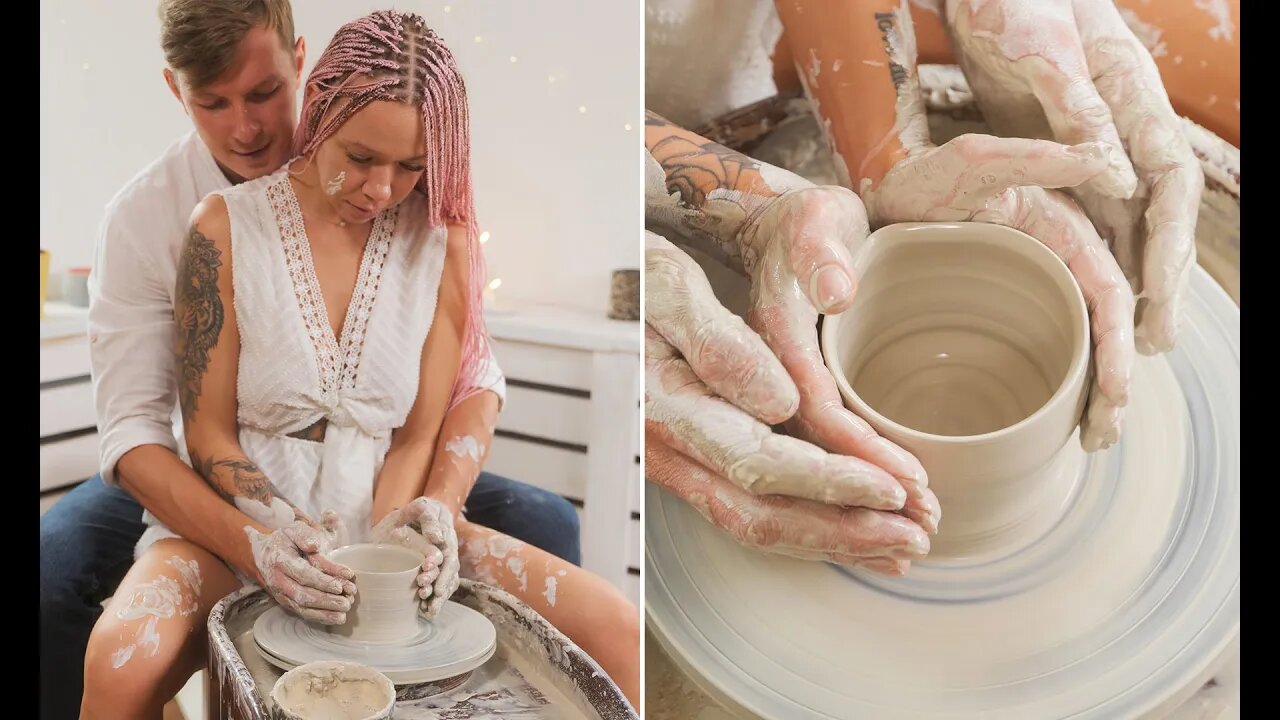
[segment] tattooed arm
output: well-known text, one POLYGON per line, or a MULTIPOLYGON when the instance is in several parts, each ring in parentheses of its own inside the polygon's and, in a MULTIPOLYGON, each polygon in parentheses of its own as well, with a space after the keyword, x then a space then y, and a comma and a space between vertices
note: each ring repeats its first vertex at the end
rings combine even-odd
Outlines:
POLYGON ((921 464, 846 409, 819 353, 816 328, 819 312, 842 312, 852 302, 855 284, 848 248, 867 237, 867 220, 860 200, 846 188, 814 185, 791 173, 734 152, 649 113, 646 126, 646 226, 651 230, 715 253, 747 274, 752 288, 746 328, 716 301, 696 265, 677 247, 652 234, 646 250, 646 308, 647 426, 650 438, 662 438, 672 450, 686 456, 721 459, 759 443, 762 454, 735 467, 749 480, 754 469, 808 478, 789 494, 807 498, 832 482, 827 474, 836 473, 852 484, 873 483, 885 494, 885 483, 900 485, 899 493, 881 497, 879 507, 886 502, 932 533, 940 513, 921 464), (715 437, 697 429, 722 414, 722 427, 738 424, 742 434, 737 438, 715 437), (723 400, 696 417, 689 415, 694 396, 704 391, 723 400), (776 442, 766 426, 785 422, 797 442, 776 442))
POLYGON ((324 553, 340 541, 336 514, 327 511, 320 526, 281 496, 259 467, 243 453, 238 441, 236 388, 239 357, 239 336, 232 296, 230 222, 224 199, 214 194, 201 202, 193 212, 191 228, 180 259, 175 294, 175 308, 178 391, 189 454, 195 471, 228 503, 216 503, 211 514, 219 521, 222 536, 239 539, 239 556, 249 556, 252 575, 282 605, 308 620, 328 624, 343 623, 354 594, 351 571, 328 560, 324 553), (231 516, 224 510, 233 507, 240 511, 231 516))
POLYGON ((739 271, 748 270, 755 256, 743 232, 785 191, 814 186, 809 182, 785 170, 764 164, 682 128, 650 111, 646 111, 645 133, 646 169, 645 191, 646 227, 665 236, 680 239, 739 271))
POLYGON ((253 518, 258 529, 273 529, 296 519, 316 523, 282 497, 258 466, 246 457, 238 442, 236 383, 239 354, 239 336, 232 297, 229 218, 223 198, 214 195, 201 202, 193 212, 193 222, 180 258, 175 298, 178 392, 188 450, 194 470, 222 497, 253 518))

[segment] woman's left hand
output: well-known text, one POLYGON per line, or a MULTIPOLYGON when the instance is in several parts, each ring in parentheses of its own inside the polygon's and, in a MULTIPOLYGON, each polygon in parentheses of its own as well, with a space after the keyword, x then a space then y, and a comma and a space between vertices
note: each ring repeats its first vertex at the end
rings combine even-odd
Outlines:
POLYGON ((1113 148, 1108 169, 1074 191, 1099 233, 1105 237, 1137 296, 1135 347, 1144 354, 1166 352, 1174 346, 1179 320, 1179 307, 1195 263, 1195 229, 1203 186, 1203 172, 1172 107, 1152 55, 1130 29, 1112 0, 990 0, 947 0, 946 13, 954 47, 985 120, 998 134, 1050 138, 1066 144, 1101 142, 1113 148))
POLYGON ((1090 452, 1110 446, 1118 440, 1124 408, 1128 400, 1134 356, 1134 298, 1118 264, 1082 211, 1067 195, 1049 188, 1072 187, 1090 181, 1109 166, 1110 152, 1098 141, 1069 147, 1050 141, 968 134, 956 137, 940 147, 928 143, 894 165, 874 190, 864 190, 863 200, 873 227, 899 222, 968 221, 986 222, 1014 228, 1034 237, 1060 257, 1077 280, 1089 310, 1094 350, 1093 381, 1080 435, 1082 445, 1090 452))
POLYGON ((407 505, 388 514, 371 530, 372 541, 404 546, 424 555, 424 561, 417 579, 420 610, 427 619, 433 619, 459 586, 458 543, 453 514, 442 502, 426 497, 418 497, 407 505))

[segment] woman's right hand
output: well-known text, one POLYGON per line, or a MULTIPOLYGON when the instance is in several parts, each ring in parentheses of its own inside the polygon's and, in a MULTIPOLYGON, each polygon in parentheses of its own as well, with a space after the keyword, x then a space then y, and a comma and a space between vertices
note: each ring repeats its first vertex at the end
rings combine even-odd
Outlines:
POLYGON ((351 608, 356 592, 352 570, 327 558, 325 554, 340 544, 339 538, 343 533, 341 522, 334 513, 326 512, 319 528, 300 519, 269 533, 263 533, 250 526, 246 527, 255 564, 264 587, 279 604, 307 621, 328 625, 339 625, 345 622, 347 611, 351 608))

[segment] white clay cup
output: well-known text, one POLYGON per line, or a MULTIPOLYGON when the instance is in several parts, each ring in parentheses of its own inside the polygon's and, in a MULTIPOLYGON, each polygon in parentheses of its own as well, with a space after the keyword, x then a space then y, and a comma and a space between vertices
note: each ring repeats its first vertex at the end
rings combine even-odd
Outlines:
POLYGON ((873 233, 852 257, 859 286, 850 310, 825 318, 820 337, 823 355, 847 406, 881 434, 915 455, 924 467, 944 513, 930 556, 969 556, 1009 540, 1011 534, 1035 535, 1060 516, 1073 487, 1081 451, 1066 444, 1078 426, 1087 396, 1091 351, 1087 309, 1077 283, 1061 260, 1034 238, 1011 228, 983 223, 914 223, 885 226, 873 233))
POLYGON ((391 643, 405 640, 418 632, 417 576, 424 560, 422 554, 398 545, 367 543, 349 545, 330 551, 328 558, 353 570, 356 596, 344 624, 327 628, 330 632, 362 642, 377 643, 391 643))
POLYGON ((341 661, 318 661, 299 666, 283 674, 272 689, 271 696, 280 717, 286 720, 388 720, 392 718, 396 694, 394 685, 385 675, 363 664, 341 661))

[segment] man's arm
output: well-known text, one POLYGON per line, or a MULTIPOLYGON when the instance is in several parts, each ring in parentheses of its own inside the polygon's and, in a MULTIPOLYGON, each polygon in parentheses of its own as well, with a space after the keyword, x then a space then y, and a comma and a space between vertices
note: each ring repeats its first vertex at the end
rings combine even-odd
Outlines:
POLYGON ((651 111, 646 111, 645 132, 645 211, 646 227, 671 239, 677 239, 693 246, 737 270, 749 270, 758 258, 750 240, 742 234, 779 196, 791 190, 812 187, 812 183, 788 171, 762 163, 680 127, 651 111))
POLYGON ((140 504, 178 534, 225 559, 244 574, 253 576, 255 566, 242 530, 250 519, 225 501, 179 458, 171 421, 176 395, 173 371, 173 308, 169 293, 148 253, 141 247, 128 222, 113 207, 103 225, 99 237, 91 286, 90 323, 90 355, 97 418, 101 440, 101 470, 104 481, 126 489, 140 504))
POLYGON ((229 218, 224 199, 215 195, 201 202, 194 211, 192 225, 180 259, 175 294, 175 305, 178 394, 192 467, 221 497, 271 530, 299 519, 314 526, 314 522, 285 498, 239 445, 237 417, 237 377, 240 347, 232 290, 229 218))

